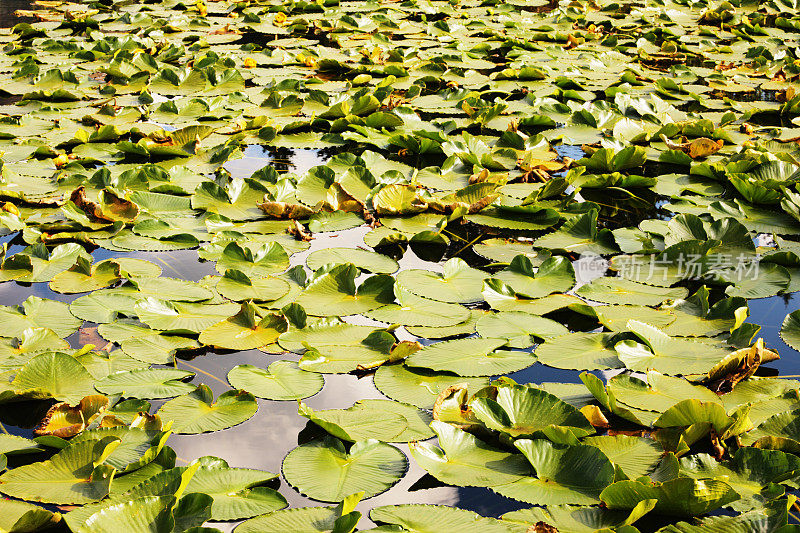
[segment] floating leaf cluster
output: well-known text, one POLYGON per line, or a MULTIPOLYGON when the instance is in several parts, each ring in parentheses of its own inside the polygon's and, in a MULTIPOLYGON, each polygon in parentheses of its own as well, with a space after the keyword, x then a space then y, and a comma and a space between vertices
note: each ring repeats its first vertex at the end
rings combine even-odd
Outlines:
MULTIPOLYGON (((765 346, 747 301, 800 291, 800 18, 795 0, 754 2, 539 0, 270 1, 85 0, 44 2, 21 23, 0 32, 0 283, 33 288, 27 300, 0 307, 0 405, 17 410, 21 435, 0 434, 0 530, 20 533, 59 528, 80 532, 212 532, 214 522, 237 522, 236 533, 393 531, 686 533, 721 531, 795 532, 800 469, 800 382, 763 371, 785 347, 765 346), (218 432, 249 421, 268 402, 295 401, 311 432, 284 458, 281 475, 232 465, 212 455, 178 462, 169 436, 218 432), (517 501, 520 509, 490 518, 454 507, 415 504, 372 506, 367 520, 356 506, 398 484, 413 464, 427 472, 420 485, 471 487, 517 501), (333 373, 371 377, 384 399, 363 398, 349 407, 319 409, 307 404, 333 373), (186 358, 258 349, 264 364, 239 364, 226 375, 231 388, 216 396, 200 375, 180 368, 186 358), (170 276, 159 258, 185 249, 215 270, 199 280, 170 276), (582 372, 574 383, 526 383, 542 367, 582 372), (290 489, 331 506, 287 508, 290 489), (335 232, 358 236, 358 245, 314 246, 335 232), (318 162, 305 170, 279 162, 298 153, 318 162), (248 168, 259 151, 273 160, 248 168)), ((800 310, 787 315, 780 332, 787 345, 800 351, 800 310)))

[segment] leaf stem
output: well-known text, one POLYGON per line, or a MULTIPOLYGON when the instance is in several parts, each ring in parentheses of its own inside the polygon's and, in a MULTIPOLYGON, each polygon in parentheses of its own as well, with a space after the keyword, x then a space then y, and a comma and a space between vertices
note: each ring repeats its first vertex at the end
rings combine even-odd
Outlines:
POLYGON ((446 234, 450 236, 455 239, 463 241, 463 242, 467 242, 466 239, 465 239, 460 236, 453 233, 445 229, 442 229, 441 232, 446 234))
POLYGON ((225 381, 202 369, 194 366, 182 360, 176 358, 175 361, 181 363, 187 367, 197 372, 205 375, 221 383, 227 387, 229 384, 225 381))
POLYGON ((470 246, 474 244, 485 235, 485 232, 484 232, 474 239, 466 244, 456 252, 452 256, 456 256, 458 255, 463 251, 470 246))
MULTIPOLYGON (((154 256, 154 259, 162 263, 180 277, 180 272, 177 271, 173 266, 162 259, 158 256, 154 256)), ((163 253, 163 254, 172 259, 175 257, 167 253, 163 253)))

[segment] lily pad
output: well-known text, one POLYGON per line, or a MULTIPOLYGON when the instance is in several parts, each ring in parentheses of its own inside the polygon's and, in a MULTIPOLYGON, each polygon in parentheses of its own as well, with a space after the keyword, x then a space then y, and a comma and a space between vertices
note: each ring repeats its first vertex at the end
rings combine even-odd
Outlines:
POLYGON ((355 403, 352 407, 346 409, 314 410, 301 403, 299 409, 299 413, 338 438, 351 442, 374 439, 383 442, 408 442, 428 439, 433 435, 428 425, 432 419, 427 413, 409 405, 389 400, 377 400, 365 399, 355 403))
POLYGON ((155 369, 141 369, 111 374, 95 383, 95 387, 98 391, 108 394, 119 394, 131 398, 167 398, 193 391, 195 387, 183 381, 194 376, 194 373, 174 369, 159 368, 155 369))
POLYGON ((100 500, 108 494, 114 471, 113 467, 103 464, 102 460, 98 461, 109 447, 113 449, 113 443, 95 440, 88 440, 65 448, 60 451, 49 460, 22 466, 9 471, 0 476, 0 492, 13 497, 46 503, 79 505, 100 500))
POLYGON ((609 509, 632 509, 643 500, 658 500, 653 511, 662 514, 676 516, 693 516, 704 514, 734 501, 740 497, 725 481, 709 479, 699 480, 681 477, 662 483, 653 483, 636 480, 617 481, 603 491, 600 497, 609 509))
POLYGON ((559 446, 545 440, 519 439, 513 444, 520 449, 531 464, 535 473, 535 477, 526 477, 512 483, 491 487, 499 494, 532 504, 547 505, 578 504, 591 504, 599 502, 601 492, 614 481, 614 467, 607 457, 597 448, 585 445, 567 446, 559 446))
POLYGON ((335 267, 311 281, 302 294, 295 301, 304 308, 308 314, 316 316, 341 316, 362 313, 375 309, 394 300, 392 289, 394 281, 390 276, 383 274, 378 274, 366 279, 356 288, 355 280, 359 270, 353 264, 344 264, 335 267))
POLYGON ((553 320, 521 312, 506 311, 494 314, 489 314, 482 317, 476 322, 476 330, 481 337, 490 338, 508 338, 508 347, 523 349, 535 345, 539 339, 545 340, 570 333, 565 326, 553 320))
POLYGON ((419 296, 397 285, 395 285, 395 292, 398 303, 385 305, 364 313, 364 315, 375 320, 391 324, 400 324, 406 326, 428 327, 432 328, 441 327, 451 327, 463 322, 469 318, 470 314, 466 308, 458 304, 448 303, 419 296))
POLYGON ((212 390, 207 385, 201 385, 188 394, 167 401, 158 411, 159 416, 165 421, 173 421, 172 430, 177 433, 193 434, 216 431, 229 428, 244 422, 252 417, 259 408, 253 395, 241 390, 228 391, 222 394, 214 402, 212 390))
POLYGON ((245 350, 263 347, 274 343, 282 333, 288 329, 286 318, 281 315, 271 313, 261 317, 259 308, 247 301, 241 307, 238 313, 227 319, 212 325, 201 331, 198 340, 204 344, 232 350, 245 350))
POLYGON ((408 357, 405 364, 410 367, 426 368, 436 371, 451 372, 468 377, 496 375, 516 371, 530 366, 536 362, 535 357, 525 351, 497 350, 507 343, 506 339, 491 339, 469 338, 444 341, 427 346, 408 357))
POLYGON ((281 509, 287 505, 285 499, 274 489, 263 485, 277 478, 275 474, 254 469, 229 467, 227 463, 217 458, 211 458, 206 462, 202 458, 197 461, 202 464, 192 475, 185 488, 186 494, 199 493, 210 496, 213 500, 211 507, 211 520, 238 520, 281 509))
POLYGON ((535 354, 539 362, 556 368, 579 369, 585 369, 589 370, 619 368, 626 366, 619 358, 615 347, 616 335, 609 333, 586 333, 578 332, 547 339, 535 349, 535 354))
POLYGON ((324 384, 324 378, 319 374, 302 370, 294 361, 277 361, 270 364, 267 370, 251 365, 238 365, 229 371, 228 380, 234 388, 244 390, 258 397, 273 400, 300 400, 317 394, 322 388, 324 384))
POLYGON ((376 507, 370 513, 370 519, 381 524, 389 524, 385 527, 400 527, 402 531, 425 532, 443 531, 448 529, 465 533, 522 533, 522 529, 494 518, 484 517, 470 511, 442 505, 406 504, 400 505, 376 507))
POLYGON ((406 290, 419 296, 444 302, 459 303, 468 303, 482 300, 481 292, 484 278, 489 277, 486 273, 470 267, 464 260, 453 258, 444 263, 442 275, 426 270, 404 270, 397 275, 397 283, 406 290))
POLYGON ((438 447, 426 442, 420 443, 412 443, 410 447, 411 455, 419 465, 441 482, 454 485, 483 487, 510 483, 530 474, 529 465, 521 455, 509 453, 495 448, 477 438, 473 435, 451 425, 434 420, 431 425, 438 438, 438 447))
POLYGON ((688 291, 683 288, 662 288, 635 282, 624 278, 614 277, 602 277, 582 286, 576 291, 578 295, 594 301, 610 304, 626 304, 654 306, 667 300, 682 299, 688 295, 688 291))
POLYGON ((575 274, 571 263, 563 257, 554 257, 546 260, 534 271, 533 263, 524 254, 514 258, 506 269, 495 275, 496 279, 508 285, 517 294, 527 298, 541 298, 551 294, 570 290, 575 285, 575 274))
POLYGON ((34 357, 24 365, 16 375, 10 386, 20 394, 36 398, 51 398, 75 404, 92 393, 94 380, 90 373, 72 356, 58 352, 43 353, 34 357))
POLYGON ((431 371, 423 368, 411 368, 401 364, 390 364, 380 366, 374 375, 374 382, 377 389, 389 398, 416 406, 422 409, 431 409, 439 395, 451 386, 459 384, 466 384, 470 392, 474 393, 489 384, 488 378, 482 377, 475 377, 465 378, 452 373, 431 371))
POLYGON ((635 320, 629 320, 627 326, 632 331, 642 340, 644 344, 629 340, 620 341, 615 346, 619 359, 624 362, 626 367, 632 370, 643 371, 653 369, 665 374, 678 375, 684 375, 706 373, 729 354, 731 351, 722 347, 687 339, 671 337, 651 325, 635 320))
POLYGON ((397 262, 389 257, 373 252, 356 248, 324 248, 313 252, 309 254, 306 260, 307 265, 313 270, 317 270, 322 266, 326 264, 331 264, 351 263, 362 270, 378 274, 392 274, 399 268, 397 262))
POLYGON ((291 451, 283 460, 283 473, 286 480, 300 492, 314 499, 329 502, 337 502, 342 500, 355 489, 365 492, 363 497, 368 498, 386 491, 403 477, 408 467, 408 462, 403 453, 393 446, 374 440, 357 441, 347 449, 342 441, 333 437, 327 436, 322 440, 317 440, 300 446, 291 451))
POLYGON ((571 432, 577 439, 592 434, 594 430, 586 417, 574 407, 555 396, 541 389, 517 385, 499 385, 490 397, 477 396, 468 402, 474 416, 489 429, 509 435, 511 438, 530 437, 553 430, 571 432))

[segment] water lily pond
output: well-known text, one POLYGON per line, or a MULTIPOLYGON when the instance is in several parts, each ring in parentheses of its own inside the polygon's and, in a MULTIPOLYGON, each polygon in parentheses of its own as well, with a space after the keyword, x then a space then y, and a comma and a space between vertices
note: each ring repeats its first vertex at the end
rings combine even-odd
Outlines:
POLYGON ((405 532, 458 533, 790 533, 800 530, 800 329, 800 65, 800 17, 796 1, 624 0, 326 0, 308 1, 234 0, 0 0, 0 532, 301 533, 405 532))

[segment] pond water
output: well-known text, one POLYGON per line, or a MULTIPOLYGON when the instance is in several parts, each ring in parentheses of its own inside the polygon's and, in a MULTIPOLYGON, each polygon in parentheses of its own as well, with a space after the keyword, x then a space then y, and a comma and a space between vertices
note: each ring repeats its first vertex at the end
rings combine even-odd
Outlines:
POLYGON ((0 28, 9 27, 14 25, 24 20, 29 20, 15 15, 15 11, 22 10, 31 9, 32 4, 32 0, 3 0, 0 4, 0 28))

